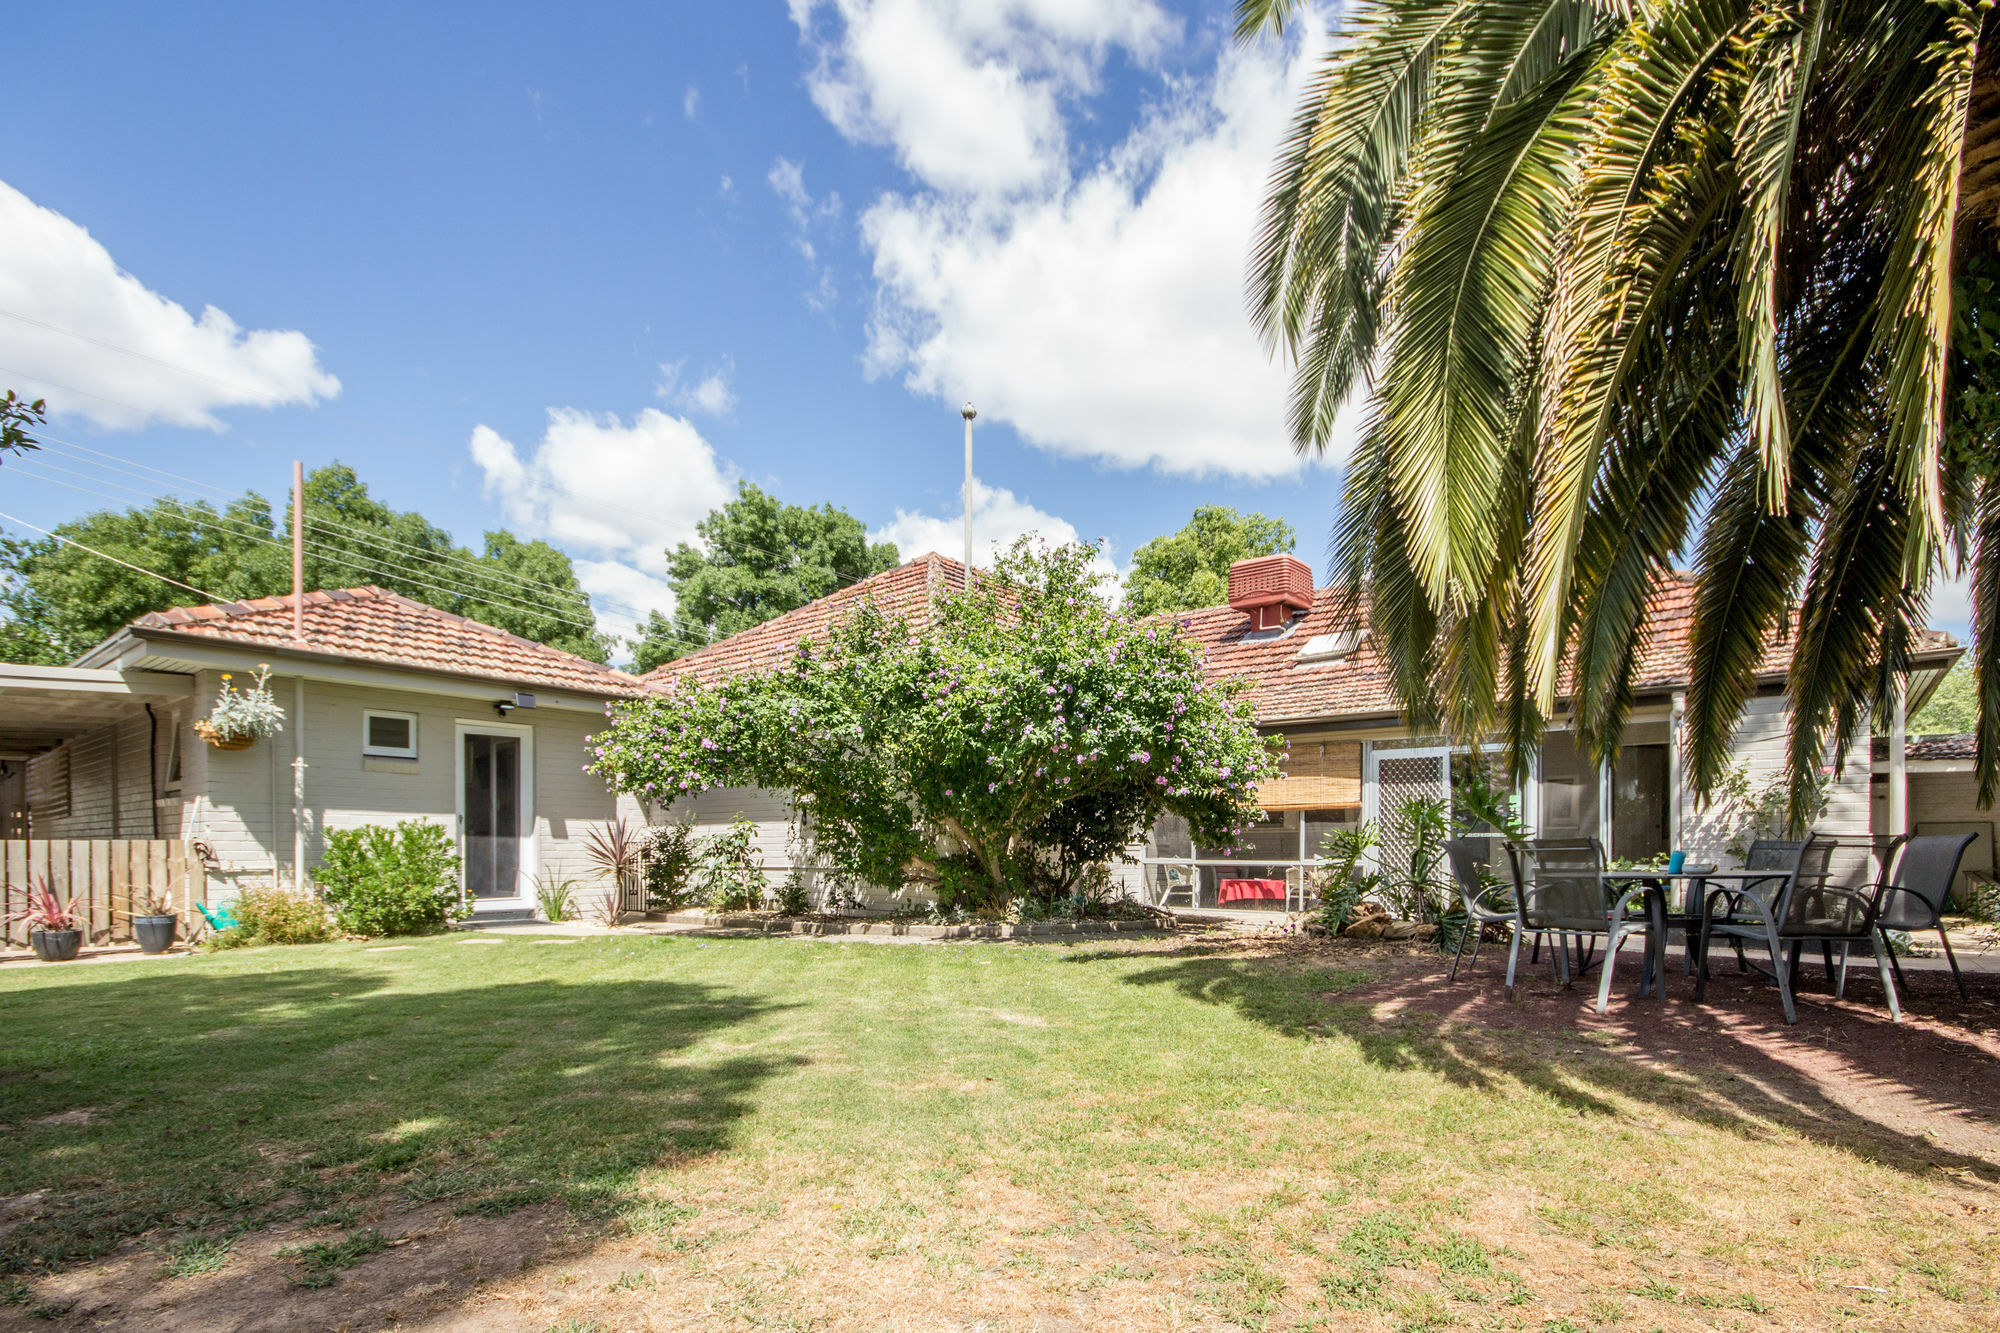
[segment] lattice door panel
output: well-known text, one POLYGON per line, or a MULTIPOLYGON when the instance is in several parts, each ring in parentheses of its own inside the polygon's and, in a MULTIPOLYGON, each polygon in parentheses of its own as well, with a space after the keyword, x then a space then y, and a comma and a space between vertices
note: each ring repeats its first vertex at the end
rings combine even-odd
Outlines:
POLYGON ((1398 813, 1403 804, 1412 799, 1441 799, 1449 802, 1448 755, 1438 753, 1395 756, 1379 756, 1376 769, 1377 793, 1378 862, 1385 879, 1407 879, 1412 846, 1398 813))

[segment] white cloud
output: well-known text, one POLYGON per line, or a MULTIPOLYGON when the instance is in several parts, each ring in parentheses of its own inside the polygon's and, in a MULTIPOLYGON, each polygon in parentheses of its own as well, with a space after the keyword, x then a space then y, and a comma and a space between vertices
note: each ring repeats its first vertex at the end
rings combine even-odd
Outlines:
POLYGON ((1969 642, 1974 611, 1969 570, 1962 570, 1953 578, 1939 578, 1932 587, 1925 623, 1927 627, 1948 632, 1962 643, 1969 642))
MULTIPOLYGON (((1030 127, 1027 163, 977 180, 931 164, 936 111, 905 116, 854 110, 896 105, 925 75, 925 47, 907 34, 879 50, 904 24, 952 39, 960 61, 1014 72, 1057 106, 1088 89, 1112 44, 1143 53, 1169 29, 1148 4, 964 3, 919 20, 900 3, 794 1, 794 16, 821 47, 815 90, 834 125, 859 140, 887 139, 926 188, 881 197, 859 219, 877 285, 867 364, 873 374, 901 373, 911 392, 950 403, 971 397, 987 420, 1006 420, 1033 444, 1059 454, 1178 474, 1278 478, 1300 470, 1285 418, 1290 372, 1261 345, 1244 308, 1243 280, 1268 173, 1321 39, 1226 49, 1209 77, 1167 81, 1165 95, 1100 162, 1074 171, 1061 121, 1018 116, 1006 97, 991 98, 981 115, 1030 127), (835 14, 845 22, 837 36, 820 33, 835 14)), ((1337 462, 1349 452, 1358 414, 1349 411, 1336 429, 1328 457, 1337 462)))
POLYGON ((684 118, 691 121, 696 119, 699 110, 700 94, 697 86, 689 84, 684 92, 683 101, 684 118))
POLYGON ((673 591, 667 580, 618 561, 573 560, 573 566, 579 583, 588 595, 600 629, 622 640, 633 638, 649 611, 656 610, 671 615, 675 602, 673 591))
POLYGON ((730 482, 713 449, 689 420, 649 408, 641 411, 628 426, 614 414, 597 415, 570 408, 551 408, 545 433, 528 457, 489 426, 476 426, 469 443, 470 455, 483 471, 485 494, 499 501, 508 521, 527 536, 545 538, 578 558, 577 575, 591 595, 605 628, 624 635, 649 610, 671 611, 672 595, 665 582, 665 551, 681 541, 695 541, 698 521, 731 497, 730 482))
POLYGON ((55 415, 83 417, 108 429, 132 429, 152 420, 221 430, 218 409, 308 404, 339 394, 340 382, 319 365, 317 349, 301 331, 243 329, 223 311, 207 305, 198 318, 118 267, 107 250, 85 228, 0 181, 0 312, 0 364, 8 368, 12 385, 32 397, 46 396, 55 415))
MULTIPOLYGON (((1041 509, 1007 489, 989 486, 975 478, 973 482, 973 542, 974 564, 989 567, 996 552, 1005 550, 1020 536, 1034 534, 1054 545, 1084 541, 1071 522, 1041 509)), ((964 551, 964 509, 961 501, 956 512, 942 517, 897 508, 894 520, 868 533, 870 542, 894 541, 905 563, 931 551, 962 560, 964 551)), ((1095 564, 1099 571, 1116 580, 1121 575, 1110 557, 1101 550, 1095 564)))
POLYGON ((1066 149, 1060 99, 1093 90, 1108 50, 1119 46, 1145 61, 1177 34, 1179 25, 1150 0, 789 0, 793 20, 815 49, 816 65, 807 83, 814 102, 847 138, 891 146, 905 168, 934 188, 977 193, 1001 193, 1040 186, 1061 171, 1066 149))
POLYGON ((837 295, 831 267, 821 261, 815 234, 832 229, 842 216, 843 204, 838 192, 830 191, 823 199, 815 200, 805 185, 803 166, 780 156, 765 178, 769 186, 785 202, 792 229, 792 244, 805 261, 815 283, 804 295, 808 306, 821 314, 832 307, 837 295))
POLYGON ((661 363, 656 390, 659 397, 687 411, 712 417, 727 418, 732 414, 737 400, 730 384, 734 371, 733 358, 724 357, 720 366, 710 370, 698 380, 688 384, 683 378, 684 362, 661 363))

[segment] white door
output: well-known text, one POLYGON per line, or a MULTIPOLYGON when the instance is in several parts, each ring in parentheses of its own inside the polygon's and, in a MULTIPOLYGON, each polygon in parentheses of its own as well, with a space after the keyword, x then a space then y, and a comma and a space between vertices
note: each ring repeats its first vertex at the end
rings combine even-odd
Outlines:
POLYGON ((532 882, 538 867, 538 843, 535 833, 533 786, 533 731, 531 727, 461 721, 457 725, 456 778, 463 888, 477 910, 516 909, 532 901, 532 882))

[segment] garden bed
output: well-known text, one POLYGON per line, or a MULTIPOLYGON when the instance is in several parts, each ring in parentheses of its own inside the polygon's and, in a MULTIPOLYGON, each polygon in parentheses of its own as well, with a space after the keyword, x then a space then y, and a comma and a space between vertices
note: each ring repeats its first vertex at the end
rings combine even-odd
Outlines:
POLYGON ((692 911, 666 914, 648 914, 648 920, 773 935, 906 937, 917 939, 948 940, 1037 938, 1173 933, 1174 928, 1164 922, 1148 919, 1093 919, 1028 922, 982 921, 955 923, 931 923, 909 918, 788 917, 772 913, 692 911))

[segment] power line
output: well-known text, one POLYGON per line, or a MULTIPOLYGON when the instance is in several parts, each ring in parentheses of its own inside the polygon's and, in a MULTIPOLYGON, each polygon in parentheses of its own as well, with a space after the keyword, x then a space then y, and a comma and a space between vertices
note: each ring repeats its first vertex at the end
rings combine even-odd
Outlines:
MULTIPOLYGON (((328 527, 348 533, 357 540, 383 545, 400 547, 431 559, 444 560, 462 558, 455 555, 450 556, 347 523, 322 517, 311 522, 312 526, 328 527)), ((528 590, 564 596, 575 596, 576 591, 499 570, 489 571, 482 569, 478 572, 518 583, 528 590)), ((240 498, 243 493, 231 493, 216 487, 142 464, 134 465, 144 467, 168 477, 198 486, 231 499, 240 498)), ((827 595, 860 582, 873 575, 859 574, 850 576, 836 575, 833 586, 827 595)), ((775 561, 785 561, 789 556, 761 547, 745 544, 740 549, 766 556, 775 561)), ((53 436, 43 436, 45 440, 73 448, 82 448, 103 458, 116 459, 117 456, 102 453, 53 436)), ((624 511, 644 516, 640 511, 627 509, 624 511)), ((606 506, 613 508, 623 508, 619 506, 606 506)), ((693 642, 685 639, 681 642, 693 642)))
POLYGON ((116 557, 70 538, 41 528, 0 511, 0 520, 4 520, 90 553, 131 570, 194 593, 213 602, 229 600, 116 557))
POLYGON ((227 390, 240 393, 252 389, 250 385, 228 382, 194 369, 161 360, 149 354, 108 342, 90 335, 60 327, 20 313, 0 308, 0 315, 58 334, 69 337, 145 361, 168 370, 205 380, 227 390))
MULTIPOLYGON (((322 561, 365 574, 387 570, 403 577, 417 586, 538 615, 555 622, 592 633, 603 633, 598 624, 575 621, 538 607, 463 585, 453 586, 426 574, 376 556, 374 566, 364 564, 308 538, 306 544, 322 561)), ((83 543, 0 513, 0 517, 48 537, 161 581, 197 594, 211 602, 235 601, 109 555, 83 543)), ((172 496, 150 496, 157 501, 173 506, 194 521, 224 528, 246 538, 283 549, 287 543, 256 532, 214 513, 196 513, 172 496)), ((696 639, 680 634, 669 634, 664 640, 698 652, 719 640, 696 639)), ((113 496, 31 472, 36 479, 116 501, 113 496)), ((120 486, 134 494, 147 494, 120 486)))
MULTIPOLYGON (((525 592, 569 598, 586 595, 581 589, 565 588, 502 569, 476 565, 468 562, 479 560, 476 556, 462 555, 456 551, 443 552, 400 541, 355 525, 323 517, 309 516, 307 522, 309 535, 313 528, 328 528, 346 533, 357 540, 396 546, 467 572, 517 585, 525 592)), ((85 448, 54 436, 41 436, 41 440, 61 447, 51 451, 72 461, 114 472, 139 480, 153 480, 127 470, 78 458, 66 452, 68 448, 85 448)), ((54 468, 68 475, 81 477, 152 499, 170 498, 153 491, 143 491, 65 469, 54 468)), ((233 493, 186 478, 180 478, 170 473, 162 474, 207 489, 230 501, 247 498, 248 492, 233 493)), ((85 449, 103 458, 117 457, 85 449)), ((44 462, 44 466, 55 467, 44 462)))
MULTIPOLYGON (((598 623, 577 620, 510 596, 403 563, 375 552, 363 552, 373 563, 359 562, 352 554, 314 539, 311 534, 317 525, 308 519, 305 547, 324 562, 365 575, 391 574, 445 598, 461 597, 473 602, 518 611, 591 633, 603 633, 598 623)), ((197 525, 209 525, 265 545, 287 550, 289 543, 214 511, 198 511, 173 496, 147 492, 94 477, 84 478, 174 508, 197 525)), ((22 475, 118 503, 117 498, 99 490, 44 475, 35 468, 52 466, 37 458, 34 468, 22 468, 22 475)), ((716 640, 696 639, 683 634, 670 634, 664 639, 694 651, 708 646, 716 640)), ((69 476, 86 476, 56 467, 69 476)), ((566 592, 551 585, 540 585, 556 592, 566 592)), ((588 596, 577 590, 566 596, 588 596)))
MULTIPOLYGON (((362 563, 348 553, 307 537, 305 545, 322 561, 363 574, 386 572, 434 592, 533 614, 555 622, 595 633, 602 632, 598 624, 571 619, 540 606, 392 561, 374 553, 362 552, 371 557, 373 563, 362 563)), ((173 507, 197 523, 219 527, 246 539, 286 550, 289 544, 216 514, 195 512, 173 497, 159 496, 154 500, 173 507)), ((113 496, 30 471, 24 474, 53 484, 115 500, 113 496)))

